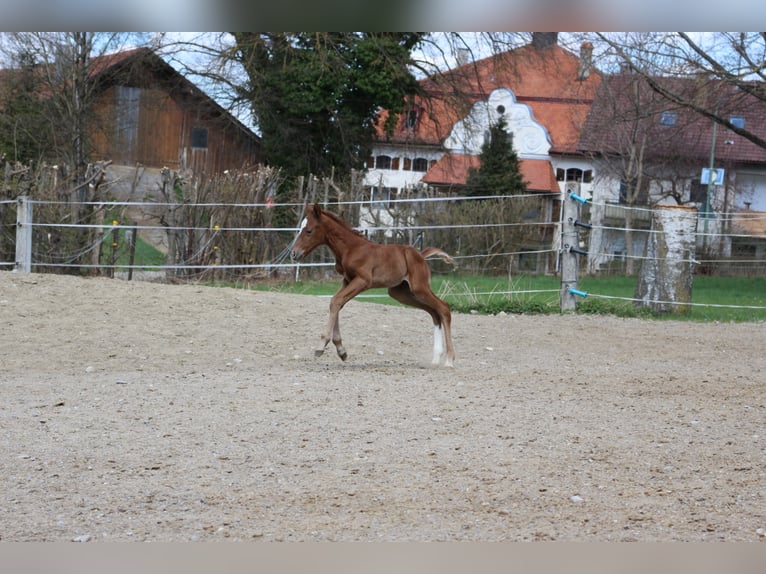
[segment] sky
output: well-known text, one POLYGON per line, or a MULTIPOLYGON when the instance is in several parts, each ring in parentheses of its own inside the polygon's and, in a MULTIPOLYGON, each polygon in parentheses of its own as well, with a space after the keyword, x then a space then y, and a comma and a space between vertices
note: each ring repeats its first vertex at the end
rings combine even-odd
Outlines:
POLYGON ((116 31, 141 30, 187 30, 300 29, 349 30, 445 30, 452 29, 498 31, 512 29, 533 30, 627 30, 631 31, 681 29, 701 31, 750 29, 754 23, 763 22, 766 6, 761 0, 729 0, 724 3, 702 3, 691 0, 622 0, 388 0, 385 4, 375 5, 359 0, 281 0, 277 2, 258 0, 134 0, 130 2, 107 0, 0 0, 1 27, 3 31, 35 30, 39 31, 100 29, 116 31))

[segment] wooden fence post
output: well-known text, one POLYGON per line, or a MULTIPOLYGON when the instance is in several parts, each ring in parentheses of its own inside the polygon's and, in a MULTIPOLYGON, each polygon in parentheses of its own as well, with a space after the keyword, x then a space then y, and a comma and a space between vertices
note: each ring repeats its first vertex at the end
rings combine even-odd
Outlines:
POLYGON ((574 246, 576 250, 578 243, 578 233, 575 224, 578 213, 578 209, 572 194, 568 193, 564 199, 562 214, 562 235, 560 256, 561 260, 561 282, 560 301, 561 311, 574 311, 576 307, 576 297, 569 289, 577 289, 578 271, 578 261, 576 252, 570 251, 574 246))
POLYGON ((16 249, 15 266, 14 271, 27 273, 31 272, 32 256, 32 204, 26 196, 18 197, 16 231, 16 249))

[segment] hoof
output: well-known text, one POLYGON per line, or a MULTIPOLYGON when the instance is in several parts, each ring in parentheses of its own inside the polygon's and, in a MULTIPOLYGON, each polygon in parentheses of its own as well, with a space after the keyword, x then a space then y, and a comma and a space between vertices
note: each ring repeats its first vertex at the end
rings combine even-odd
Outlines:
POLYGON ((341 352, 339 350, 338 355, 342 361, 346 361, 346 360, 348 356, 347 352, 345 350, 341 352))

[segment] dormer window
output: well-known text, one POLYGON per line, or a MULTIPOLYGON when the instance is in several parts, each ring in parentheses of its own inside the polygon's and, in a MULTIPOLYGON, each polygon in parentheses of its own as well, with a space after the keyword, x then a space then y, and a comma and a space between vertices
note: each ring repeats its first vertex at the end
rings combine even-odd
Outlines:
POLYGON ((671 111, 666 111, 661 114, 659 121, 660 125, 667 126, 672 126, 676 124, 678 117, 678 113, 671 111))
POLYGON ((417 124, 418 116, 418 111, 414 109, 410 109, 406 114, 405 123, 405 127, 410 130, 414 130, 417 124))
POLYGON ((744 129, 745 125, 745 117, 743 116, 732 116, 730 117, 729 118, 729 122, 734 126, 741 129, 744 129))

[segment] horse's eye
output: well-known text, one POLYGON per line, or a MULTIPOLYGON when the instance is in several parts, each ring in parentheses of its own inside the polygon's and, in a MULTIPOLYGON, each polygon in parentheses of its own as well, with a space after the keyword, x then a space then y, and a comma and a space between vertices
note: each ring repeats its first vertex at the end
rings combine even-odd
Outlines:
POLYGON ((308 228, 304 230, 307 235, 311 235, 313 232, 313 230, 308 228))

